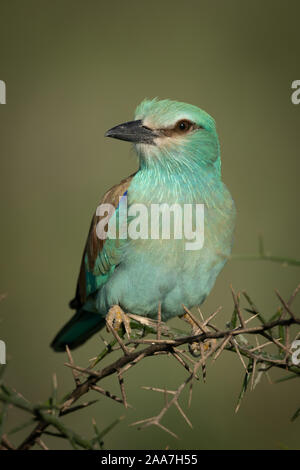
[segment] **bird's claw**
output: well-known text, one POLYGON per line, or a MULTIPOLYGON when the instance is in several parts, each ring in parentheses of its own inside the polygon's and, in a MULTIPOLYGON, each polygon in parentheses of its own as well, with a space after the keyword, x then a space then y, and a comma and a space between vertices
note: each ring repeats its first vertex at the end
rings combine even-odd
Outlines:
MULTIPOLYGON (((213 339, 211 340, 207 339, 204 341, 196 341, 188 345, 190 354, 195 357, 204 356, 208 353, 215 343, 217 341, 213 339)), ((191 328, 191 336, 197 336, 204 332, 209 331, 207 327, 200 323, 201 329, 197 324, 191 317, 190 315, 186 313, 182 317, 186 322, 190 324, 191 328)))
MULTIPOLYGON (((130 324, 130 320, 129 318, 121 308, 119 305, 113 305, 109 310, 109 311, 106 316, 106 323, 112 328, 116 331, 118 332, 121 327, 123 323, 128 339, 130 339, 131 329, 130 324)), ((108 326, 106 330, 109 330, 108 326)))
MULTIPOLYGON (((210 350, 213 345, 213 341, 211 340, 207 340, 204 342, 194 342, 190 344, 189 345, 189 351, 192 356, 197 357, 204 355, 210 350)), ((192 333, 193 336, 199 334, 199 332, 195 333, 192 333)))

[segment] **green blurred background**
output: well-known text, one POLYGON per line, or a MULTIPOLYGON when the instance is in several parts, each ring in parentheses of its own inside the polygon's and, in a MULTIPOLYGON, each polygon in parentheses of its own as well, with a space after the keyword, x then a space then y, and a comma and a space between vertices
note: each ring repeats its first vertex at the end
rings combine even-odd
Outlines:
MULTIPOLYGON (((1 204, 1 291, 9 294, 1 304, 0 338, 6 341, 9 359, 7 381, 32 401, 44 400, 50 393, 52 372, 57 371, 61 394, 72 388, 71 373, 64 366, 65 356, 51 351, 48 343, 71 314, 66 303, 73 296, 82 251, 91 216, 102 194, 110 187, 136 169, 137 162, 128 144, 103 138, 106 129, 132 118, 135 107, 145 97, 171 98, 200 106, 216 119, 222 147, 223 177, 235 200, 238 214, 234 253, 257 253, 257 233, 263 233, 267 249, 274 254, 299 258, 299 144, 300 107, 291 103, 291 82, 300 78, 299 53, 299 1, 250 0, 173 1, 22 0, 0 0, 0 78, 7 83, 7 104, 0 106, 1 204)), ((104 398, 91 408, 65 418, 66 422, 84 436, 92 433, 91 417, 95 417, 100 429, 124 413, 127 418, 106 437, 105 444, 109 449, 165 448, 198 449, 235 448, 299 448, 300 420, 290 424, 289 419, 299 405, 299 385, 293 381, 272 386, 264 378, 254 392, 247 395, 237 416, 234 411, 243 376, 242 366, 236 356, 225 352, 215 365, 208 367, 208 382, 195 387, 193 404, 189 413, 195 428, 189 430, 176 409, 169 411, 165 424, 181 436, 178 441, 155 427, 141 431, 127 426, 132 422, 158 413, 163 397, 141 389, 141 385, 176 387, 186 375, 179 365, 163 358, 146 360, 127 375, 128 400, 135 408, 125 412, 119 405, 104 398)), ((224 308, 218 324, 224 325, 233 311, 229 283, 237 290, 246 289, 267 317, 279 306, 273 291, 276 287, 287 298, 299 281, 299 269, 265 262, 230 261, 220 276, 213 291, 203 307, 205 316, 222 304, 224 308)), ((85 365, 103 346, 98 336, 73 353, 78 364, 85 365)), ((103 381, 103 386, 118 391, 115 377, 103 381)), ((52 440, 49 444, 52 448, 64 448, 64 442, 52 440)), ((11 411, 12 422, 20 416, 11 411)))

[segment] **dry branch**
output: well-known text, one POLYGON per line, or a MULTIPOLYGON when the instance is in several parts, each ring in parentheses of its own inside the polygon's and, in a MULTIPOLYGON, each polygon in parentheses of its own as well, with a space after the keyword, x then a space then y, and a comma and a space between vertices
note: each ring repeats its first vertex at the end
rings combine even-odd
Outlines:
MULTIPOLYGON (((78 400, 89 392, 94 391, 128 408, 125 383, 127 371, 147 358, 163 354, 175 359, 177 363, 188 375, 175 391, 161 388, 141 387, 147 390, 164 394, 165 404, 159 413, 153 417, 140 420, 133 424, 143 427, 158 426, 176 438, 176 434, 161 423, 170 408, 174 405, 189 426, 193 426, 179 402, 184 389, 189 386, 189 406, 191 401, 194 380, 199 380, 197 373, 200 367, 205 380, 208 361, 212 357, 214 362, 225 350, 236 354, 246 373, 236 409, 238 410, 250 382, 250 391, 255 387, 263 374, 267 374, 269 369, 278 368, 290 372, 292 377, 300 377, 300 367, 292 362, 291 348, 292 328, 300 325, 300 319, 292 310, 292 303, 300 289, 298 285, 287 303, 277 291, 275 292, 283 308, 274 317, 267 321, 259 311, 245 291, 243 294, 250 307, 242 309, 240 295, 231 288, 234 305, 234 310, 231 321, 223 330, 211 324, 211 320, 220 312, 219 308, 205 320, 201 313, 198 318, 185 307, 185 311, 194 327, 192 336, 182 331, 173 330, 162 321, 161 305, 159 303, 158 320, 141 319, 141 325, 137 324, 138 316, 130 315, 132 331, 136 331, 128 341, 122 331, 117 332, 108 324, 114 339, 110 344, 105 343, 105 348, 87 368, 76 365, 68 348, 67 353, 68 361, 65 365, 72 370, 75 388, 61 401, 57 401, 57 380, 53 377, 53 388, 51 398, 43 405, 32 405, 16 392, 8 388, 2 380, 0 384, 0 401, 5 406, 9 404, 28 412, 32 418, 30 424, 35 423, 35 427, 17 449, 30 449, 36 444, 45 450, 49 448, 41 436, 54 435, 67 439, 74 448, 90 449, 101 446, 103 434, 98 430, 97 425, 93 422, 95 437, 87 441, 63 425, 62 420, 63 416, 94 404, 97 400, 74 405, 78 400), (120 388, 121 398, 102 388, 98 382, 111 375, 116 375, 120 388), (120 357, 107 365, 95 370, 95 366, 114 351, 115 345, 119 345, 120 357), (189 352, 193 344, 199 344, 200 355, 196 357, 189 352), (250 312, 252 317, 244 319, 242 310, 250 312), (284 338, 275 334, 275 329, 283 332, 284 338), (249 327, 248 323, 255 320, 259 324, 249 327), (258 337, 268 340, 259 344, 258 337), (270 346, 276 351, 271 354, 270 346), (144 337, 151 334, 151 338, 144 337)), ((2 450, 14 448, 2 430, 0 441, 2 450)), ((3 427, 4 412, 0 421, 0 432, 3 427)), ((300 414, 295 412, 294 419, 300 414)))

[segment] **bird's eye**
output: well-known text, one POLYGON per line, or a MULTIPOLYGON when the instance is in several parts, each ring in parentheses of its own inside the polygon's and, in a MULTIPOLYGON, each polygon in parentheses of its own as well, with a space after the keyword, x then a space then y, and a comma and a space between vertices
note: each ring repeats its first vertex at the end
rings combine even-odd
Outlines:
POLYGON ((190 121, 186 120, 181 120, 177 122, 176 126, 176 130, 180 131, 181 132, 185 132, 189 130, 192 127, 192 123, 190 121))

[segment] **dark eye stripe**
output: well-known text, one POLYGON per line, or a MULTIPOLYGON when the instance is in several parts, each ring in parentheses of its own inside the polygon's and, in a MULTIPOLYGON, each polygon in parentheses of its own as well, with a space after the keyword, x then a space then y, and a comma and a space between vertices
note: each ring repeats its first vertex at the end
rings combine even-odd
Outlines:
POLYGON ((159 129, 159 132, 164 135, 168 137, 170 137, 178 135, 183 135, 188 133, 191 131, 199 129, 204 129, 204 127, 197 124, 188 120, 182 120, 184 119, 177 121, 177 123, 171 128, 165 128, 159 129))

